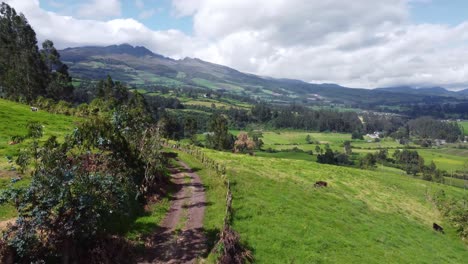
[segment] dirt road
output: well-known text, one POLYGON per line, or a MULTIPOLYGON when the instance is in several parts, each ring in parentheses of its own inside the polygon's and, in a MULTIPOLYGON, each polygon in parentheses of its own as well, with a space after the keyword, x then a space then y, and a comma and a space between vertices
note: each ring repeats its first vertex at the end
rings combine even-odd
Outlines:
POLYGON ((144 256, 139 259, 138 263, 195 263, 199 257, 205 254, 207 249, 206 240, 203 229, 203 221, 205 208, 206 204, 205 199, 205 191, 199 176, 190 169, 191 168, 180 160, 179 163, 183 169, 174 168, 171 172, 172 179, 178 190, 173 198, 170 209, 160 227, 155 234, 148 238, 144 256))

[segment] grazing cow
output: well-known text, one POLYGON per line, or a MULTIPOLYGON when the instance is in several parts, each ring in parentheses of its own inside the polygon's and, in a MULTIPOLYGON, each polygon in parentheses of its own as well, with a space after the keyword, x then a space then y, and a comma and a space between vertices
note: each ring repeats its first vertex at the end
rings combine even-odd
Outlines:
POLYGON ((323 181, 317 181, 314 185, 314 187, 318 188, 323 187, 327 187, 328 183, 327 185, 327 182, 323 181))
POLYGON ((36 107, 31 107, 31 111, 36 112, 38 111, 38 108, 36 107))
POLYGON ((7 144, 11 145, 15 145, 18 144, 18 143, 14 141, 11 141, 7 144))
POLYGON ((433 223, 433 228, 434 230, 442 233, 443 235, 444 233, 443 227, 442 227, 439 225, 435 223, 433 223))

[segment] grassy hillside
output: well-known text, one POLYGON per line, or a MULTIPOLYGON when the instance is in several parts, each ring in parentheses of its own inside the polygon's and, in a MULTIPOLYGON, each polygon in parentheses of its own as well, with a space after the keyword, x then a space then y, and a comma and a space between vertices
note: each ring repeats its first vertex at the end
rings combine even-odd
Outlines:
MULTIPOLYGON (((175 60, 153 53, 143 47, 133 47, 127 44, 104 47, 82 47, 70 48, 60 51, 61 59, 69 66, 71 75, 75 78, 87 80, 105 79, 109 73, 114 79, 136 86, 165 86, 173 88, 180 87, 187 87, 206 88, 214 90, 224 90, 229 93, 240 95, 246 95, 266 101, 278 103, 292 102, 298 99, 311 105, 329 105, 330 101, 339 105, 344 104, 348 105, 353 104, 352 108, 360 107, 365 108, 377 105, 391 109, 401 109, 402 105, 430 101, 435 102, 453 102, 453 98, 445 96, 437 96, 420 93, 390 92, 382 90, 350 89, 334 84, 312 84, 297 80, 268 78, 240 72, 234 69, 196 59, 187 58, 180 60, 175 60)), ((456 97, 456 93, 450 95, 456 97)))
POLYGON ((74 122, 77 118, 61 115, 51 114, 44 111, 32 112, 29 106, 1 99, 0 100, 0 122, 3 126, 0 126, 0 155, 1 159, 0 164, 0 169, 5 169, 6 161, 5 156, 10 155, 16 155, 20 148, 25 147, 24 143, 11 146, 8 144, 12 136, 17 135, 26 135, 27 131, 26 125, 33 120, 40 123, 43 125, 44 139, 54 135, 60 138, 71 131, 74 126, 74 122))
MULTIPOLYGON (((0 132, 0 189, 8 187, 11 182, 11 177, 15 177, 15 172, 11 170, 11 166, 8 162, 7 156, 14 158, 18 153, 20 149, 27 147, 28 141, 15 145, 9 145, 12 136, 19 135, 25 136, 27 132, 26 125, 31 121, 35 121, 40 122, 43 126, 44 133, 43 140, 53 135, 57 136, 59 139, 71 131, 74 126, 75 118, 62 115, 51 114, 40 110, 37 112, 32 112, 29 106, 1 99, 0 100, 0 132)), ((0 206, 0 221, 10 218, 16 214, 11 206, 0 206)), ((24 185, 28 183, 28 179, 24 179, 15 185, 24 185)))
POLYGON ((399 175, 390 170, 384 170, 376 172, 318 164, 310 161, 256 157, 211 151, 207 151, 209 156, 227 164, 229 175, 234 182, 234 226, 240 233, 245 243, 252 248, 258 263, 383 263, 463 263, 468 257, 467 247, 444 219, 439 214, 432 203, 428 201, 427 194, 442 190, 446 190, 447 194, 460 197, 464 195, 463 190, 413 179, 399 175), (432 230, 432 222, 440 223, 446 230, 445 236, 432 230), (313 183, 318 180, 326 180, 330 186, 322 189, 313 188, 313 183))

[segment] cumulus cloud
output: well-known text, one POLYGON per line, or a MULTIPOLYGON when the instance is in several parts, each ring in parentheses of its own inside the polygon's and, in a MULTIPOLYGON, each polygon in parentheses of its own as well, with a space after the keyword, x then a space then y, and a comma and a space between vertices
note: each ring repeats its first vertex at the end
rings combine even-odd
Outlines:
POLYGON ((40 8, 38 0, 32 0, 28 1, 20 0, 8 0, 7 2, 20 11, 24 13, 35 30, 39 40, 52 39, 58 48, 73 47, 87 45, 108 45, 126 43, 137 45, 143 45, 156 52, 169 56, 178 58, 194 48, 196 41, 190 41, 190 37, 177 30, 153 31, 134 19, 116 19, 105 21, 79 19, 69 16, 64 16, 51 12, 46 11, 40 8))
MULTIPOLYGON (((468 88, 468 48, 466 44, 468 39, 468 22, 455 26, 432 24, 414 24, 410 19, 410 2, 416 0, 365 0, 353 1, 331 0, 224 0, 172 0, 174 16, 193 16, 193 35, 189 36, 178 30, 153 31, 134 19, 116 19, 105 21, 89 20, 48 12, 40 8, 38 0, 7 0, 18 10, 25 13, 41 39, 50 38, 61 47, 87 45, 105 45, 123 43, 146 46, 155 52, 178 58, 190 56, 229 66, 239 70, 269 76, 301 79, 310 82, 330 82, 353 87, 368 88, 397 85, 411 85, 420 86, 441 85, 450 88, 468 88)), ((120 9, 119 1, 93 1, 98 2, 114 3, 119 8, 109 8, 105 16, 118 16, 120 9)), ((144 1, 136 0, 135 6, 144 6, 144 1)), ((97 19, 90 13, 89 18, 97 19)))
POLYGON ((334 0, 312 1, 290 0, 239 0, 235 1, 201 0, 195 5, 191 0, 174 0, 174 7, 179 15, 193 15, 195 37, 206 40, 210 45, 194 52, 198 56, 211 61, 236 67, 241 70, 279 77, 296 78, 312 82, 331 82, 349 86, 367 88, 405 84, 419 86, 442 85, 452 88, 460 88, 468 86, 468 73, 465 63, 468 58, 466 45, 467 25, 463 24, 453 27, 442 25, 425 24, 415 25, 410 22, 409 2, 404 0, 371 0, 349 1, 334 0))
POLYGON ((84 18, 96 19, 97 18, 116 17, 121 15, 121 4, 119 0, 89 0, 91 1, 86 1, 78 6, 78 11, 77 13, 79 17, 84 18))

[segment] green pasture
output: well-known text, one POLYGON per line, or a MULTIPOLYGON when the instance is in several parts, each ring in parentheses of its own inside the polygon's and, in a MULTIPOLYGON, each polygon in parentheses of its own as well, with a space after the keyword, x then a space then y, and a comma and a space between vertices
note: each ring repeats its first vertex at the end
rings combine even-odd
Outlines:
MULTIPOLYGON (((257 263, 464 263, 468 257, 468 251, 466 245, 428 199, 431 194, 443 189, 449 196, 460 197, 468 194, 462 189, 414 179, 401 174, 393 169, 379 169, 371 171, 320 164, 304 160, 299 160, 253 156, 206 150, 208 156, 226 164, 233 188, 234 227, 241 235, 243 243, 252 249, 257 263), (446 235, 432 231, 432 222, 440 223, 446 230, 446 235), (329 187, 318 189, 312 186, 318 180, 328 181, 329 187)), ((208 188, 208 196, 212 191, 208 188)))
POLYGON ((12 136, 18 135, 25 136, 27 133, 27 127, 28 122, 35 121, 43 124, 44 140, 51 136, 57 136, 59 139, 64 137, 64 135, 71 133, 73 128, 78 120, 77 118, 68 116, 48 113, 39 109, 39 112, 32 112, 29 106, 1 99, 0 100, 0 128, 0 170, 10 169, 5 156, 13 156, 17 155, 19 150, 27 145, 28 141, 14 145, 9 145, 12 136))
POLYGON ((464 133, 464 134, 468 136, 468 121, 462 121, 458 123, 463 127, 464 133))
MULTIPOLYGON (((28 140, 22 143, 14 145, 9 145, 12 136, 18 135, 25 136, 27 133, 26 125, 31 121, 42 123, 44 134, 42 141, 51 136, 56 136, 62 140, 65 134, 71 133, 77 119, 73 117, 55 114, 51 114, 40 110, 37 112, 32 112, 29 106, 1 99, 0 100, 0 133, 0 189, 4 189, 11 185, 11 179, 18 176, 15 171, 11 171, 15 163, 8 163, 7 156, 14 160, 21 148, 26 148, 29 142, 28 140)), ((0 221, 14 217, 16 214, 15 209, 9 205, 2 205, 0 208, 0 221)), ((30 181, 28 177, 24 176, 22 180, 13 185, 20 187, 28 185, 30 181)))

